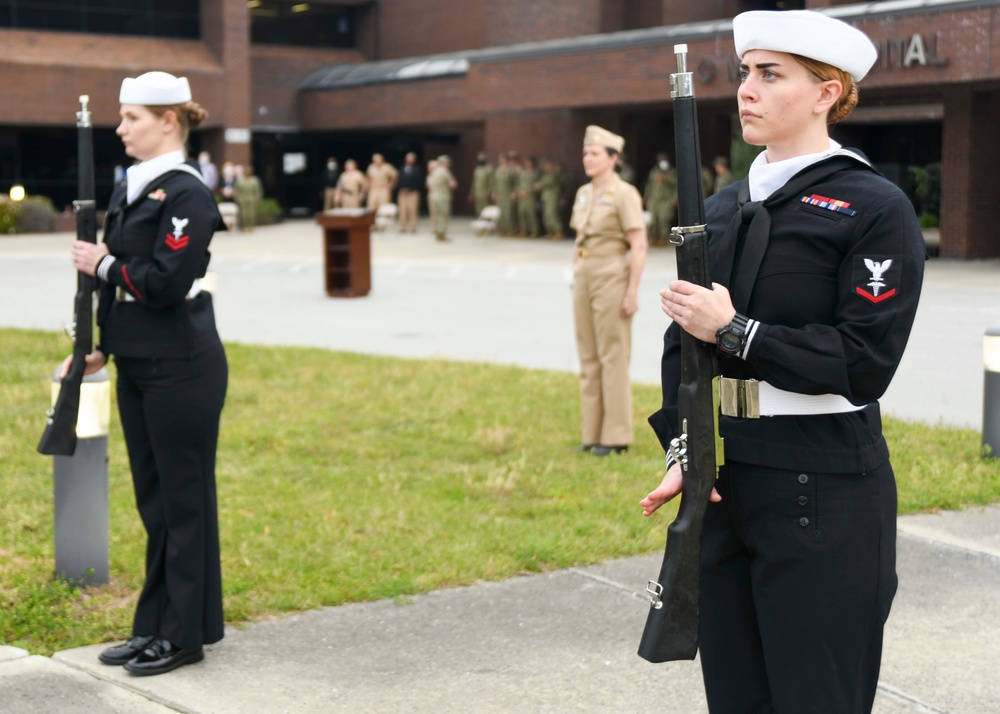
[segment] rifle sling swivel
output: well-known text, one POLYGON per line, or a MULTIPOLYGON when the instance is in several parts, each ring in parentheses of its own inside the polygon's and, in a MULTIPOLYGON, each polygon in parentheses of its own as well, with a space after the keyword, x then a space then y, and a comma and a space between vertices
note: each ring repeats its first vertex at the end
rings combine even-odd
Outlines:
POLYGON ((650 599, 650 603, 653 609, 661 609, 663 606, 662 597, 664 588, 661 584, 653 580, 649 580, 646 588, 646 592, 650 599))
POLYGON ((670 235, 668 241, 671 245, 678 246, 684 245, 686 235, 696 233, 705 232, 707 226, 703 224, 702 225, 682 226, 675 226, 671 228, 670 235))

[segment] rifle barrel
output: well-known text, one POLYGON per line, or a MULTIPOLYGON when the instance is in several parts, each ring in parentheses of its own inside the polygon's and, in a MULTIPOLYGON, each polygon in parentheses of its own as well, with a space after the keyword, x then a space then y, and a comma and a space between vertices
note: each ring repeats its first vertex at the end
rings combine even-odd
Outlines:
MULTIPOLYGON (((85 358, 93 350, 93 293, 96 288, 96 278, 77 272, 77 289, 74 300, 73 335, 74 346, 72 360, 68 373, 61 381, 59 396, 54 407, 48 411, 46 426, 37 448, 41 454, 69 456, 75 454, 77 439, 76 430, 80 401, 80 391, 86 367, 85 358)), ((78 200, 74 201, 77 240, 97 243, 95 211, 95 175, 91 115, 88 109, 89 96, 80 96, 81 110, 77 112, 78 200)))

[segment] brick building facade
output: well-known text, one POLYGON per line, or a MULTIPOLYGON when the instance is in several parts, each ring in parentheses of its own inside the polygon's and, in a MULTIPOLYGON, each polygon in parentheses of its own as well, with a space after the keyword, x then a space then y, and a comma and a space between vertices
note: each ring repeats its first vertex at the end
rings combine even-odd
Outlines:
MULTIPOLYGON (((91 94, 101 149, 115 162, 116 93, 122 77, 156 68, 188 76, 197 99, 212 113, 206 127, 191 141, 220 160, 253 161, 268 190, 288 208, 305 214, 317 207, 319 174, 326 156, 353 157, 363 164, 376 149, 397 163, 411 149, 425 160, 441 152, 453 155, 457 177, 467 185, 476 153, 510 150, 549 157, 565 165, 572 185, 584 180, 578 167, 583 127, 596 122, 622 134, 638 177, 644 177, 659 150, 673 154, 669 75, 674 65, 673 44, 687 42, 695 71, 703 158, 727 153, 738 122, 735 115, 736 81, 730 19, 737 12, 774 5, 768 0, 454 0, 324 0, 294 7, 336 7, 350 31, 350 41, 333 47, 258 40, 255 23, 262 12, 293 12, 291 0, 200 0, 198 39, 115 36, 15 28, 0 29, 0 76, 7 100, 0 106, 0 188, 19 180, 38 193, 58 180, 30 182, 39 171, 31 141, 72 148, 72 119, 78 94, 91 94)), ((834 138, 864 150, 887 176, 912 191, 908 167, 942 163, 941 256, 964 259, 1000 256, 997 232, 997 148, 992 138, 1000 111, 1000 5, 997 1, 942 0, 854 5, 820 0, 803 0, 797 6, 826 10, 864 30, 879 46, 880 60, 861 86, 861 105, 847 122, 834 128, 834 138)))

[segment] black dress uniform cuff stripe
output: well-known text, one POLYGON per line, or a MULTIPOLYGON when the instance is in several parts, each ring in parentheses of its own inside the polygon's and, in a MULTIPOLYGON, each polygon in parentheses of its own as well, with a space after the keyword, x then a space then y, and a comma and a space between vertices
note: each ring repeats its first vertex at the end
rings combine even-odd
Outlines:
POLYGON ((107 255, 99 262, 96 272, 96 276, 101 280, 107 282, 109 279, 109 271, 112 265, 117 259, 111 255, 107 255))

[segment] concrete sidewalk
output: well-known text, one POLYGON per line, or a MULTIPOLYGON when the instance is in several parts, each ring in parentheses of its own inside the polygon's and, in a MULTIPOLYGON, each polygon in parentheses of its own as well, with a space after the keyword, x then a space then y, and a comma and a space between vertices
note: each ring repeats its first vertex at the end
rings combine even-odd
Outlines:
MULTIPOLYGON (((659 554, 427 594, 404 602, 386 601, 340 606, 229 630, 202 663, 159 677, 137 678, 96 661, 103 644, 61 652, 51 658, 33 657, 15 648, 0 647, 0 710, 5 714, 121 712, 254 713, 303 712, 639 712, 649 710, 698 714, 706 711, 697 663, 648 664, 635 655, 648 606, 642 591, 659 570, 659 554)), ((224 339, 248 342, 300 344, 390 354, 488 360, 575 371, 576 367, 569 315, 569 243, 474 238, 460 221, 452 243, 436 244, 430 234, 373 236, 373 293, 367 298, 334 301, 323 296, 319 230, 304 220, 260 230, 252 235, 222 235, 213 243, 213 267, 219 275, 217 310, 224 339)), ((912 516, 900 519, 899 562, 900 587, 887 628, 882 678, 875 710, 878 714, 981 714, 1000 711, 1000 686, 993 672, 1000 650, 1000 506, 962 512, 912 516)), ((1000 320, 1000 262, 954 263, 931 261, 913 340, 886 403, 887 411, 911 419, 976 427, 981 419, 981 336, 986 324, 1000 320)), ((66 255, 70 236, 0 238, 0 281, 21 298, 17 306, 0 305, 0 325, 59 329, 69 309, 74 279, 66 255)), ((655 383, 663 321, 655 291, 674 274, 672 251, 653 251, 643 281, 640 313, 635 324, 633 378, 655 383)))
MULTIPOLYGON (((641 712, 649 710, 696 714, 707 712, 697 663, 648 664, 635 655, 648 606, 640 591, 659 570, 659 556, 654 555, 427 594, 402 603, 391 601, 346 605, 229 630, 224 641, 209 648, 205 662, 160 677, 138 678, 96 661, 103 644, 57 653, 53 658, 27 657, 0 664, 0 686, 5 714, 177 711, 192 714, 335 712, 641 712)), ((1000 650, 1000 547, 997 534, 1000 508, 902 518, 899 542, 900 587, 887 630, 881 682, 875 709, 876 714, 982 714, 998 711, 1000 688, 994 669, 1000 650)))

